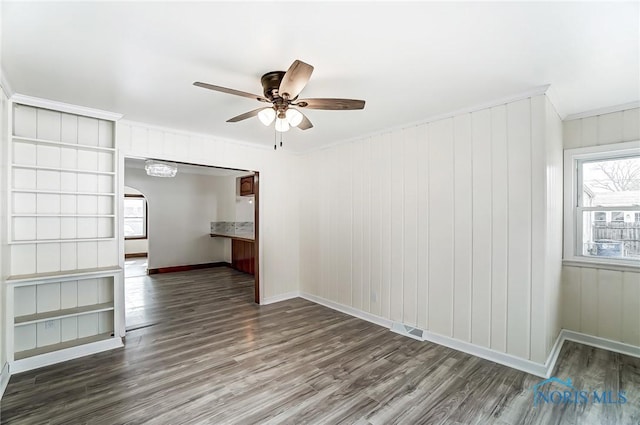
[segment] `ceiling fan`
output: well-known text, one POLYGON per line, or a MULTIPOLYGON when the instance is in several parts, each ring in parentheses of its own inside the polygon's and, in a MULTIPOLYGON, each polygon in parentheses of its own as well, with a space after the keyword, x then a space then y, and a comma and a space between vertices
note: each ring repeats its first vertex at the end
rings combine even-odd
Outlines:
POLYGON ((286 72, 276 71, 266 73, 261 78, 264 96, 258 95, 201 82, 193 82, 195 86, 230 94, 254 99, 272 105, 253 110, 231 118, 226 122, 238 122, 258 115, 262 123, 267 126, 275 120, 275 129, 280 132, 288 131, 290 127, 297 127, 304 130, 314 127, 310 121, 299 109, 342 110, 354 110, 363 109, 366 102, 362 100, 327 98, 298 99, 299 94, 309 81, 314 68, 310 65, 296 59, 286 72))

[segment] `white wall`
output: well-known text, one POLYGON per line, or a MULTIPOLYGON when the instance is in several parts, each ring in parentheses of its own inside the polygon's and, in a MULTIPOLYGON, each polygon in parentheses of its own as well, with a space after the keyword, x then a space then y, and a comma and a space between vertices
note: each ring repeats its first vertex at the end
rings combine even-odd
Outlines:
POLYGON ((198 264, 225 261, 225 239, 209 237, 211 221, 222 221, 231 219, 235 198, 233 178, 184 173, 179 173, 173 178, 149 177, 144 170, 133 168, 126 168, 124 177, 126 185, 135 188, 144 194, 148 205, 148 268, 155 268, 198 264))
POLYGON ((306 192, 315 195, 301 197, 301 291, 359 310, 446 336, 543 364, 559 331, 557 290, 560 278, 562 165, 560 119, 547 98, 542 95, 425 124, 396 130, 308 154, 303 159, 306 192))
POLYGON ((235 218, 231 221, 242 222, 254 222, 254 198, 246 196, 236 196, 235 201, 235 218))
MULTIPOLYGON (((563 328, 633 345, 640 346, 640 272, 608 270, 603 268, 564 266, 562 285, 562 324, 563 328)), ((640 107, 623 111, 567 121, 563 123, 564 149, 640 140, 640 107)))
MULTIPOLYGON (((125 254, 133 254, 148 253, 148 239, 134 239, 126 240, 125 238, 124 246, 124 250, 125 254)), ((132 194, 137 195, 143 195, 142 192, 130 187, 126 186, 124 188, 124 195, 130 195, 132 194)))
POLYGON ((291 175, 300 175, 299 158, 285 150, 274 150, 268 147, 260 148, 204 135, 193 134, 173 129, 166 129, 139 123, 119 122, 117 128, 119 148, 123 155, 171 160, 230 168, 260 171, 260 275, 261 295, 267 298, 292 292, 298 290, 299 274, 299 226, 298 203, 295 195, 298 191, 298 179, 292 179, 291 175))

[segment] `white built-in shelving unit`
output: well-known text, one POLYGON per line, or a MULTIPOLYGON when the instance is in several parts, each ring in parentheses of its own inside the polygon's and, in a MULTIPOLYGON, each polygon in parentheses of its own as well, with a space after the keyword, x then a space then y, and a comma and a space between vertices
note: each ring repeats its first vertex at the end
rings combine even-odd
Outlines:
POLYGON ((68 113, 14 102, 11 117, 9 184, 8 226, 11 276, 7 280, 7 314, 13 346, 10 360, 13 373, 122 345, 116 330, 118 326, 118 292, 123 278, 118 264, 116 174, 117 160, 113 120, 68 113))

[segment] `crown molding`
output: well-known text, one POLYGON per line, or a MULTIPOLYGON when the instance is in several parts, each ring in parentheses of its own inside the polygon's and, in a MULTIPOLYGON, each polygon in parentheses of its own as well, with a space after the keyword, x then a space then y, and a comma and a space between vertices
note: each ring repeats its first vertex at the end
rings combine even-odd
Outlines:
MULTIPOLYGON (((510 103, 540 95, 547 95, 551 84, 547 84, 531 88, 532 89, 512 95, 477 104, 472 106, 443 113, 430 116, 424 119, 395 126, 386 128, 347 139, 343 139, 317 148, 308 149, 297 154, 304 155, 332 148, 338 145, 349 143, 400 130, 427 124, 461 115, 475 112, 510 103)), ((552 102, 557 111, 557 103, 552 102)))
POLYGON ((556 91, 553 86, 549 85, 545 93, 546 97, 554 108, 556 113, 560 118, 561 120, 565 120, 566 114, 562 112, 561 108, 559 106, 560 102, 558 101, 559 97, 556 91))
POLYGON ((123 116, 122 114, 81 106, 45 99, 24 95, 16 93, 11 96, 10 100, 15 103, 63 112, 91 117, 104 120, 115 121, 120 120, 123 116))
POLYGON ((567 115, 563 120, 567 121, 585 118, 628 110, 631 109, 640 108, 640 101, 635 101, 628 103, 617 105, 585 111, 580 113, 572 114, 567 115))
POLYGON ((3 68, 0 68, 0 85, 2 89, 7 97, 7 98, 11 98, 13 94, 14 93, 10 83, 9 82, 6 78, 6 73, 3 68))
POLYGON ((262 144, 243 141, 235 139, 221 137, 211 134, 195 132, 177 128, 167 127, 159 125, 125 119, 124 119, 118 124, 140 127, 150 130, 154 130, 171 133, 184 136, 218 141, 240 146, 257 149, 272 151, 274 147, 262 144))

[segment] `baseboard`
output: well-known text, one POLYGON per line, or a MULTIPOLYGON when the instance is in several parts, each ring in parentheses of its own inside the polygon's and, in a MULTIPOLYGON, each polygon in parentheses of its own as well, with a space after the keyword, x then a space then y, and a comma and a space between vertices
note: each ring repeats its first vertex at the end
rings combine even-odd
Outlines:
POLYGON ((640 347, 634 346, 620 342, 569 330, 563 329, 560 334, 560 336, 564 342, 565 340, 577 342, 586 345, 634 357, 640 358, 640 347))
MULTIPOLYGON (((423 330, 423 334, 422 341, 429 341, 437 344, 500 364, 544 378, 548 377, 555 364, 547 364, 550 360, 544 364, 539 363, 524 359, 508 354, 470 343, 447 337, 423 330)), ((369 313, 307 293, 301 293, 300 297, 310 301, 344 313, 390 329, 393 327, 394 322, 388 319, 369 313)), ((557 359, 557 352, 554 357, 557 359)))
POLYGON ((545 364, 546 371, 544 377, 547 378, 551 376, 555 367, 561 350, 563 346, 565 340, 563 337, 563 330, 561 330, 555 341, 553 346, 550 352, 547 357, 545 364))
POLYGON ((9 368, 9 363, 7 362, 6 361, 2 368, 0 375, 0 400, 1 400, 9 382, 10 377, 9 368))
MULTIPOLYGON (((565 341, 572 341, 622 354, 640 358, 640 347, 568 330, 562 328, 544 364, 521 358, 502 352, 474 344, 422 330, 422 340, 431 342, 522 371, 543 378, 549 378, 555 369, 559 354, 565 341)), ((378 316, 358 310, 352 307, 337 303, 312 294, 301 293, 300 297, 327 307, 393 330, 394 322, 378 316)), ((408 336, 403 332, 395 332, 408 336)))
POLYGON ((119 348, 125 346, 120 338, 111 338, 106 340, 100 341, 60 350, 53 352, 14 361, 10 364, 11 374, 19 373, 82 357, 113 349, 119 348))
POLYGON ((487 360, 540 377, 548 378, 548 367, 544 364, 521 358, 502 352, 467 342, 444 336, 423 330, 423 340, 431 342, 487 360))
POLYGON ((148 255, 147 251, 142 253, 125 253, 125 259, 134 258, 138 258, 147 257, 148 255))
POLYGON ((359 310, 349 306, 334 302, 318 296, 306 293, 301 293, 300 297, 307 300, 324 306, 344 313, 387 328, 391 328, 393 321, 388 319, 359 310))
POLYGON ((208 263, 189 265, 174 266, 148 269, 146 274, 152 275, 150 274, 168 273, 188 271, 201 269, 218 267, 222 267, 226 266, 231 267, 231 263, 223 262, 214 262, 212 263, 208 263))
POLYGON ((264 298, 261 303, 261 305, 267 305, 299 297, 300 293, 298 291, 295 291, 291 292, 277 295, 270 297, 264 298))

